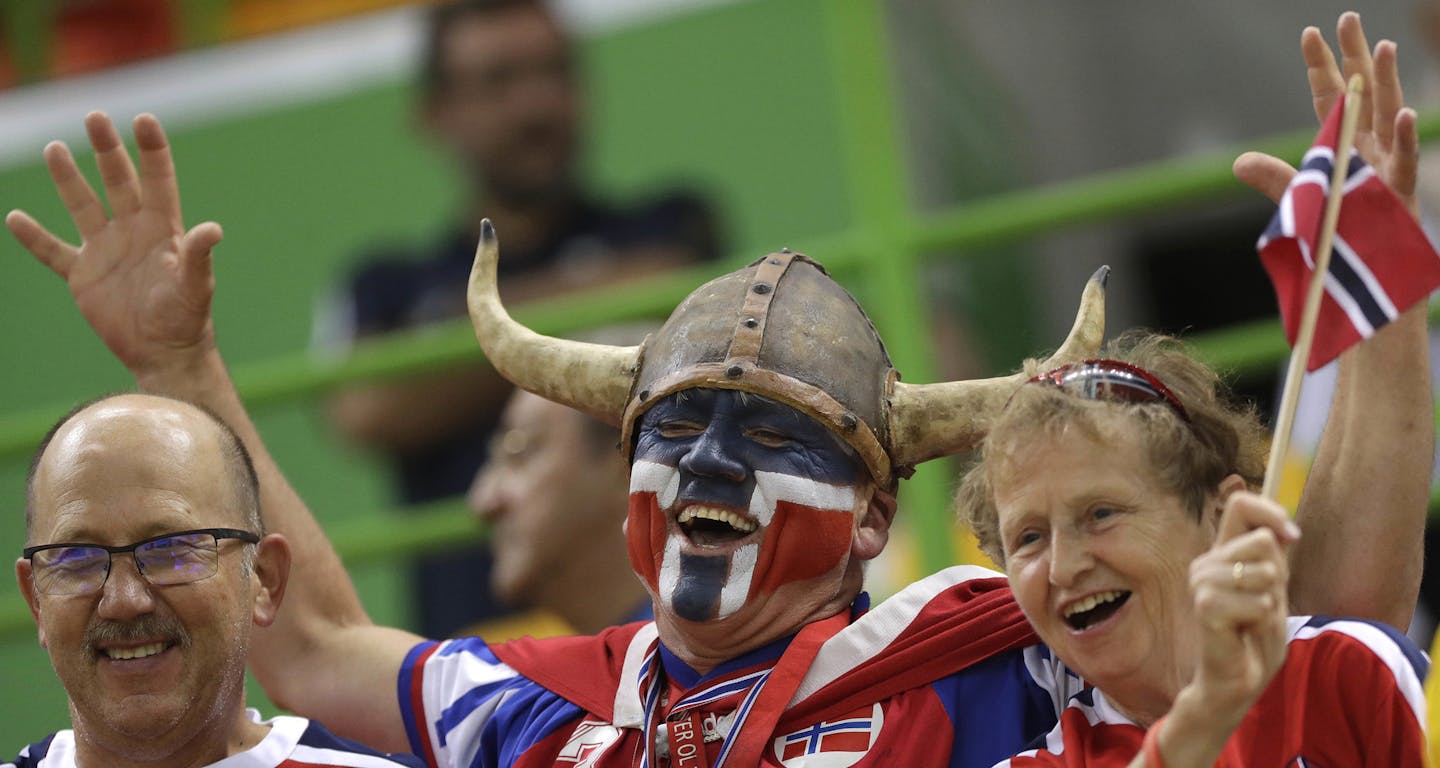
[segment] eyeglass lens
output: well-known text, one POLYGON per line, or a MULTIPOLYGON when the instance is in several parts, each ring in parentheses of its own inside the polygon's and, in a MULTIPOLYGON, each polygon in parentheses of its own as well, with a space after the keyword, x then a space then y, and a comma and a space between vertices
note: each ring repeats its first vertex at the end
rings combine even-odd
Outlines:
MULTIPOLYGON (((192 533, 162 538, 139 545, 133 551, 137 568, 151 584, 170 585, 193 582, 213 575, 217 570, 218 552, 216 537, 209 533, 192 533)), ((43 550, 34 554, 33 561, 36 565, 36 584, 41 592, 54 595, 82 594, 98 590, 103 586, 111 566, 111 552, 99 547, 75 546, 43 550)))

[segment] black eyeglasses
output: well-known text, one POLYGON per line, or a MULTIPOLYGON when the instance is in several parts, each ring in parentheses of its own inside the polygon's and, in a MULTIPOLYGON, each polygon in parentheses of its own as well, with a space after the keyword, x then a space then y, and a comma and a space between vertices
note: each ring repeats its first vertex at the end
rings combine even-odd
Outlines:
POLYGON ((1179 400, 1157 377, 1140 367, 1120 361, 1107 359, 1091 359, 1076 363, 1064 365, 1031 378, 1026 383, 1040 383, 1056 387, 1084 399, 1139 403, 1160 402, 1170 406, 1187 424, 1190 420, 1187 412, 1179 400))
POLYGON ((248 544, 257 543, 261 537, 251 532, 228 528, 211 528, 163 534, 126 546, 114 546, 80 543, 60 543, 26 547, 22 555, 32 562, 33 581, 38 592, 48 595, 59 596, 88 594, 100 590, 108 579, 114 554, 132 552, 137 569, 151 584, 163 586, 197 582, 217 573, 219 556, 218 541, 224 539, 238 539, 248 544))

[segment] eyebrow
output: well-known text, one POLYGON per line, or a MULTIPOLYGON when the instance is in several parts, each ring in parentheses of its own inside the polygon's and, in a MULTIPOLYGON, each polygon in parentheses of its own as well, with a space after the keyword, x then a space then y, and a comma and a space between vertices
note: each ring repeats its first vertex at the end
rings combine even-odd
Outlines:
MULTIPOLYGON (((84 525, 68 530, 62 526, 52 530, 49 543, 101 544, 106 535, 106 531, 92 526, 87 520, 84 525)), ((126 543, 138 541, 172 532, 188 530, 199 524, 197 520, 157 520, 146 524, 138 529, 136 536, 126 538, 126 543)), ((37 545, 43 543, 36 541, 37 545)))

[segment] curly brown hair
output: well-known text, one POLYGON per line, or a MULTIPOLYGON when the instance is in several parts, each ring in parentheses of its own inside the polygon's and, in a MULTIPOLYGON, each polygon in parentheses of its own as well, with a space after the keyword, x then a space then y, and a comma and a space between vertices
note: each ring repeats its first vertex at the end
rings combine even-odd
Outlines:
MULTIPOLYGON (((1127 332, 1108 343, 1101 356, 1143 368, 1165 384, 1183 405, 1189 416, 1188 423, 1174 410, 1162 402, 1138 404, 1081 399, 1051 386, 1022 386, 993 423, 973 465, 967 471, 955 496, 959 520, 976 533, 982 550, 998 564, 1005 564, 993 487, 995 475, 1037 437, 1055 436, 1064 428, 1077 428, 1093 439, 1103 442, 1101 424, 1112 424, 1118 414, 1140 431, 1154 470, 1199 519, 1207 498, 1224 478, 1232 473, 1240 475, 1251 489, 1258 489, 1263 479, 1269 435, 1252 404, 1239 402, 1215 371, 1193 357, 1178 338, 1140 330, 1127 332)), ((1024 366, 1028 375, 1040 374, 1039 360, 1031 359, 1024 366)))

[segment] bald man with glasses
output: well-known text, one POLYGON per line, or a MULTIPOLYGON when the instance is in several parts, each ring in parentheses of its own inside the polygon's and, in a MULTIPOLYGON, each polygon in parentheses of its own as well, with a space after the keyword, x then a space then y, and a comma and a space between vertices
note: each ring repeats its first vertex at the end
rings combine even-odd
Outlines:
POLYGON ((413 757, 388 757, 334 736, 305 718, 281 717, 265 720, 245 706, 244 675, 252 631, 273 622, 283 597, 291 554, 284 537, 264 534, 254 468, 241 442, 227 426, 193 405, 149 395, 117 395, 84 405, 60 420, 43 441, 31 465, 26 492, 26 546, 15 566, 19 587, 35 619, 41 643, 69 697, 72 726, 26 747, 12 766, 47 768, 142 765, 161 768, 223 764, 226 768, 273 768, 284 765, 390 768, 420 765, 413 757))

